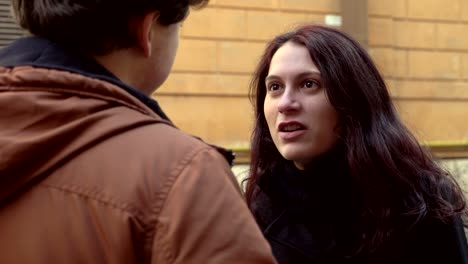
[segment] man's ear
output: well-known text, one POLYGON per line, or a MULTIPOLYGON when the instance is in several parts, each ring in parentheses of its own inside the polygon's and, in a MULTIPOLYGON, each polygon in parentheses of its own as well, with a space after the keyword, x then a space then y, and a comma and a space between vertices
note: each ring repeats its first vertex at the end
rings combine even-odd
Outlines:
POLYGON ((147 14, 141 19, 137 21, 137 39, 138 43, 137 43, 139 48, 143 53, 145 57, 147 57, 151 56, 152 47, 151 46, 152 30, 154 23, 158 23, 156 21, 159 16, 159 12, 152 12, 147 14))

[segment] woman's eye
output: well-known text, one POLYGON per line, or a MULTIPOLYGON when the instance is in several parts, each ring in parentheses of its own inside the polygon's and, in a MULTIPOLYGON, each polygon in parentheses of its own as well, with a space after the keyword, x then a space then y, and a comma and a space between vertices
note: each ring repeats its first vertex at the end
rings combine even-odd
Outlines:
POLYGON ((316 88, 318 86, 317 82, 310 80, 308 80, 304 82, 304 87, 307 88, 316 88))
POLYGON ((275 91, 280 89, 280 86, 278 84, 274 83, 272 85, 271 83, 268 87, 268 90, 271 91, 275 91))

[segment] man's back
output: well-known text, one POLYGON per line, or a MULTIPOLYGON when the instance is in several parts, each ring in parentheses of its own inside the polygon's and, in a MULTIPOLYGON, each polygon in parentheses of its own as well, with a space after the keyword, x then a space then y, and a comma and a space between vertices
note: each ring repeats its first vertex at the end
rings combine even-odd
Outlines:
POLYGON ((51 60, 52 65, 44 62, 44 57, 54 57, 53 44, 44 50, 32 47, 42 41, 33 38, 24 40, 32 53, 36 50, 38 56, 31 56, 20 63, 6 53, 0 54, 0 61, 9 68, 0 68, 0 200, 1 205, 0 214, 0 263, 273 263, 270 248, 263 239, 246 207, 227 163, 216 150, 196 139, 182 133, 136 98, 114 83, 87 75, 88 66, 66 64, 51 60))

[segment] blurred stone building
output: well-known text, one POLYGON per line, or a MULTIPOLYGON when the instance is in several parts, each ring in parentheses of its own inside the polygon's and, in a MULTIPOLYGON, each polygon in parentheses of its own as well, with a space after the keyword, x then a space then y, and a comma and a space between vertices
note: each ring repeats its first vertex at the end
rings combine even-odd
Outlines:
MULTIPOLYGON (((463 0, 261 0, 211 0, 207 8, 200 11, 193 11, 182 28, 180 46, 172 74, 166 83, 153 95, 178 127, 209 142, 236 149, 240 155, 239 163, 248 162, 248 150, 252 119, 252 108, 247 96, 251 74, 267 41, 276 35, 303 23, 327 24, 346 31, 366 47, 383 74, 403 120, 416 135, 422 144, 428 145, 455 174, 467 174, 468 162, 463 158, 468 158, 468 76, 468 1, 463 0)), ((0 46, 4 45, 21 34, 9 16, 9 0, 0 0, 0 46)))

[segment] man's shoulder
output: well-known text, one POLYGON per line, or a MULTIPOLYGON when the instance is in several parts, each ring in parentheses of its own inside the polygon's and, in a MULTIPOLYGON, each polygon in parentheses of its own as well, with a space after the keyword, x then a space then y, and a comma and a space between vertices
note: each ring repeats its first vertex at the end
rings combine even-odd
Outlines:
POLYGON ((177 128, 165 123, 154 123, 131 132, 133 136, 139 139, 141 146, 151 149, 157 154, 163 154, 167 155, 173 152, 179 152, 183 155, 192 150, 197 152, 206 149, 214 149, 206 143, 199 139, 177 128))
POLYGON ((190 171, 192 175, 203 174, 203 178, 210 178, 220 176, 214 168, 211 173, 205 174, 204 170, 196 160, 201 158, 209 161, 212 167, 225 168, 226 174, 229 167, 216 150, 203 142, 165 123, 152 123, 144 126, 140 126, 115 135, 102 141, 66 163, 46 180, 46 185, 61 188, 69 188, 66 186, 76 186, 69 192, 83 192, 92 200, 101 200, 103 194, 113 201, 115 208, 130 208, 129 212, 139 212, 139 216, 147 217, 149 212, 156 213, 158 205, 164 201, 176 181, 180 178, 184 171, 190 171))

